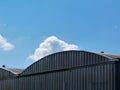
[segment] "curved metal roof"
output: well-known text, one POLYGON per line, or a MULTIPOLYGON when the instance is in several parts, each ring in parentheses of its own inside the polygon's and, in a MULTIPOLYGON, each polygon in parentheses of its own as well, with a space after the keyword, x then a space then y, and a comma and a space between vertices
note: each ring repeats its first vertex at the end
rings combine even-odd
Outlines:
POLYGON ((47 56, 41 59, 34 63, 24 70, 21 74, 22 75, 39 72, 43 72, 56 69, 56 70, 58 69, 62 69, 66 67, 69 68, 67 67, 72 67, 76 66, 73 64, 76 63, 76 65, 81 66, 83 65, 84 67, 84 65, 95 64, 107 62, 114 61, 118 61, 120 57, 119 55, 113 55, 101 53, 90 52, 81 50, 72 50, 70 51, 64 51, 55 53, 47 56), (80 62, 79 65, 75 62, 80 62), (69 66, 65 66, 66 65, 67 65, 69 66), (69 65, 68 64, 69 62, 69 65), (58 65, 55 65, 56 64, 58 65))
POLYGON ((109 62, 112 61, 120 61, 120 55, 107 54, 103 53, 99 53, 91 52, 80 50, 73 50, 69 51, 65 51, 54 53, 50 55, 44 57, 40 59, 34 63, 32 64, 24 70, 23 69, 7 68, 4 67, 0 68, 0 81, 4 76, 5 73, 5 79, 7 78, 11 78, 15 77, 19 75, 27 75, 37 73, 46 72, 54 70, 60 70, 62 69, 74 67, 81 66, 96 64, 109 62), (4 71, 4 74, 3 73, 4 71))
POLYGON ((24 75, 30 73, 28 74, 36 72, 41 72, 53 70, 56 68, 56 70, 59 69, 71 67, 72 67, 76 66, 74 65, 81 66, 92 64, 101 63, 112 61, 119 61, 120 59, 120 55, 115 55, 102 53, 98 53, 86 51, 80 50, 71 50, 69 51, 64 51, 55 53, 42 58, 34 63, 32 64, 24 70, 23 69, 9 68, 3 68, 5 67, 0 68, 2 70, 6 72, 6 73, 10 73, 12 77, 14 77, 20 75, 24 75), (56 64, 58 65, 55 65, 56 64))

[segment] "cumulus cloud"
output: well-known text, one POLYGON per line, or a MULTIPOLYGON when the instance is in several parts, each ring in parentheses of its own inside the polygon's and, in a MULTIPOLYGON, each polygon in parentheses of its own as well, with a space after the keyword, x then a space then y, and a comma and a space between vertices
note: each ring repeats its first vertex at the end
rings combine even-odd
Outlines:
POLYGON ((78 46, 73 44, 69 44, 66 42, 59 39, 55 36, 51 36, 46 39, 41 43, 40 43, 39 47, 35 50, 34 54, 28 57, 28 59, 31 59, 36 61, 37 60, 47 55, 57 52, 62 51, 73 50, 77 50, 80 48, 78 46))
POLYGON ((0 49, 3 49, 5 51, 9 51, 13 49, 15 47, 10 43, 8 42, 6 38, 4 38, 0 33, 0 49))

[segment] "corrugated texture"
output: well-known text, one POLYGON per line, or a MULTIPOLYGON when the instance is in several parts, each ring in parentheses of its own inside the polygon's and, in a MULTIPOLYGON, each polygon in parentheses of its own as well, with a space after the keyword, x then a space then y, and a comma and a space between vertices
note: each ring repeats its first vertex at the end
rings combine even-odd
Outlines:
POLYGON ((13 78, 17 75, 7 69, 5 68, 0 68, 0 80, 4 80, 13 78))
POLYGON ((1 68, 0 69, 0 80, 3 80, 15 78, 17 75, 18 77, 18 73, 19 75, 23 70, 24 69, 19 69, 7 68, 3 67, 1 68))
POLYGON ((97 64, 103 63, 111 61, 110 58, 94 53, 83 51, 64 51, 66 52, 61 52, 50 55, 41 59, 33 64, 23 71, 21 75, 24 75, 36 73, 45 72, 55 70, 64 69, 73 67, 82 66, 88 65, 97 64))
POLYGON ((55 72, 51 72, 44 74, 39 74, 30 76, 20 77, 17 79, 8 80, 0 81, 0 90, 118 90, 120 89, 116 89, 116 80, 115 75, 116 77, 115 70, 115 64, 113 63, 110 64, 98 65, 91 67, 86 67, 74 69, 67 70, 63 71, 55 72))
POLYGON ((33 64, 20 74, 21 75, 15 78, 3 80, 0 80, 0 90, 120 90, 119 85, 118 87, 118 82, 120 82, 118 77, 119 75, 118 71, 120 71, 118 62, 120 62, 118 60, 114 59, 111 60, 111 57, 101 55, 94 53, 83 51, 68 51, 64 52, 61 52, 53 54, 41 59, 33 64))
POLYGON ((11 68, 7 68, 8 70, 16 74, 20 74, 24 69, 11 68))
POLYGON ((103 53, 95 53, 109 58, 111 58, 113 60, 120 60, 120 55, 116 55, 103 53))

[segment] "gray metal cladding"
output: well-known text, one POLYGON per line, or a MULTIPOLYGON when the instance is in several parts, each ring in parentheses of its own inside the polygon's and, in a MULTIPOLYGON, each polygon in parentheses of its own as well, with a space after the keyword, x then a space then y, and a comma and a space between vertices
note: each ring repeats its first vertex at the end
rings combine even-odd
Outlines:
POLYGON ((0 68, 0 80, 10 79, 15 77, 16 75, 10 71, 4 68, 0 68))
POLYGON ((36 73, 44 72, 56 70, 68 68, 79 66, 90 65, 94 64, 98 64, 106 62, 109 62, 110 60, 110 59, 104 56, 96 54, 97 53, 93 53, 84 51, 63 51, 65 52, 61 52, 50 55, 41 59, 30 66, 25 70, 24 70, 22 74, 21 72, 21 75, 25 75, 36 73))
POLYGON ((118 76, 120 75, 120 63, 112 60, 111 62, 111 58, 106 57, 98 54, 84 51, 64 51, 66 52, 61 52, 50 55, 41 59, 33 64, 29 67, 22 73, 17 77, 3 80, 0 80, 0 90, 120 90, 118 83, 120 79, 118 76))
POLYGON ((116 89, 115 70, 115 64, 113 63, 110 64, 98 65, 90 67, 85 67, 79 68, 68 70, 56 72, 51 72, 44 74, 38 74, 31 76, 19 77, 18 79, 14 79, 8 80, 0 81, 0 90, 118 90, 116 89))

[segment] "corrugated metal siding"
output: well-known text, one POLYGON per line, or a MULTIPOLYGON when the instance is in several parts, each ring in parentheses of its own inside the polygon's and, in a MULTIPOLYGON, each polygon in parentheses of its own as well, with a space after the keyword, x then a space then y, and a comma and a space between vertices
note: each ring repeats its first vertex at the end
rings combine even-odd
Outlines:
POLYGON ((115 90, 120 90, 120 62, 117 62, 116 65, 116 69, 117 67, 116 72, 116 81, 117 79, 116 83, 116 87, 117 89, 115 90))
POLYGON ((45 74, 41 74, 30 76, 21 77, 17 79, 13 79, 9 80, 0 81, 0 90, 116 90, 115 85, 116 87, 115 74, 115 64, 113 63, 109 64, 99 65, 89 67, 85 67, 73 69, 63 71, 55 72, 50 72, 45 74))
POLYGON ((79 66, 81 66, 93 64, 97 64, 111 61, 109 59, 100 55, 95 54, 83 51, 65 51, 67 52, 62 52, 51 55, 48 56, 40 60, 33 64, 24 71, 21 75, 25 75, 30 74, 43 72, 56 70, 68 68, 79 66))
POLYGON ((116 87, 117 82, 116 79, 116 74, 117 76, 116 69, 116 63, 112 61, 112 62, 107 58, 104 57, 96 54, 86 52, 72 51, 70 52, 64 52, 51 55, 44 58, 35 63, 28 68, 22 73, 20 77, 12 79, 4 80, 0 80, 0 90, 117 90, 116 87))
POLYGON ((12 73, 11 72, 6 70, 2 68, 0 68, 0 80, 11 79, 9 78, 14 78, 16 75, 12 73))

